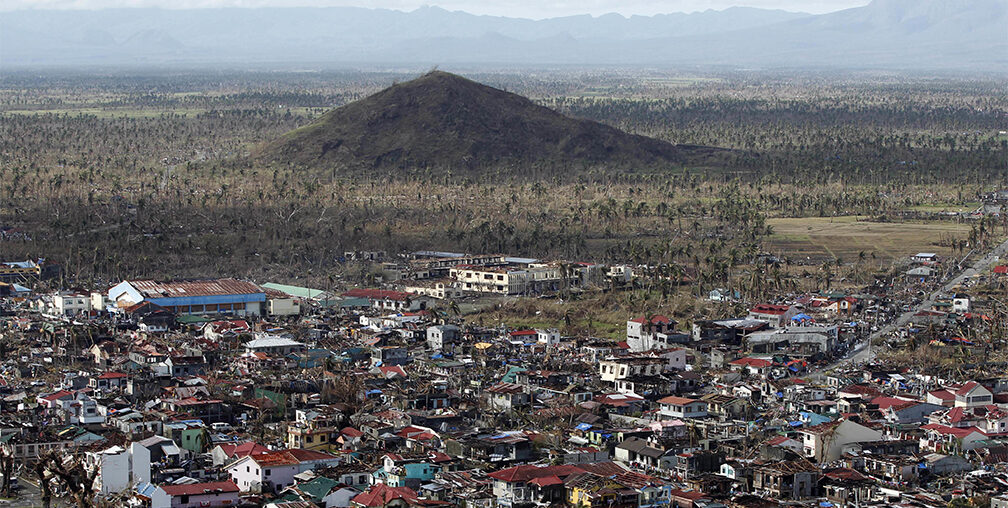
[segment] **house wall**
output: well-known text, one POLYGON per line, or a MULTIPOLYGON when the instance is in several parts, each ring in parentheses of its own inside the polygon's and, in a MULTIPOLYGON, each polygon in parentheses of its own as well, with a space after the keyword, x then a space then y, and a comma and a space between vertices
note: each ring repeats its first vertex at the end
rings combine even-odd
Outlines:
POLYGON ((274 298, 268 300, 268 314, 271 316, 287 316, 300 314, 300 305, 298 301, 292 298, 274 298))
POLYGON ((100 454, 100 490, 101 494, 106 494, 122 492, 131 486, 130 477, 130 456, 124 449, 121 453, 115 454, 100 454))
POLYGON ((136 443, 132 443, 130 449, 130 454, 132 458, 132 470, 134 482, 150 482, 151 476, 150 450, 143 446, 136 443))

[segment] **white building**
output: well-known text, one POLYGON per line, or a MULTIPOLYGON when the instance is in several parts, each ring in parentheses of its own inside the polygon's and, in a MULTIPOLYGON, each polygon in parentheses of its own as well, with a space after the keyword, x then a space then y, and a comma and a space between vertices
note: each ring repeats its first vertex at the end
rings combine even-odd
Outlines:
POLYGON ((291 353, 306 350, 306 345, 300 342, 284 337, 265 334, 257 334, 254 340, 244 343, 246 352, 261 352, 276 356, 285 356, 291 353))
POLYGON ((659 400, 660 406, 660 414, 670 418, 686 419, 691 418, 702 418, 708 415, 706 401, 674 396, 669 396, 659 400))
POLYGON ((883 440, 883 434, 879 431, 864 426, 849 420, 844 420, 838 423, 831 422, 800 430, 806 457, 821 463, 834 461, 841 457, 848 446, 852 444, 883 440))
POLYGON ((267 315, 274 317, 278 317, 299 315, 301 312, 300 301, 294 298, 285 296, 269 296, 267 299, 267 315))
POLYGON ((98 452, 87 452, 85 459, 85 464, 92 472, 96 467, 98 471, 95 481, 95 486, 102 495, 114 494, 125 491, 131 487, 130 474, 130 454, 124 447, 114 446, 98 452))
POLYGON ((955 398, 954 406, 959 407, 970 408, 992 404, 993 398, 993 394, 985 387, 974 381, 969 381, 954 392, 955 398))
POLYGON ((963 294, 956 294, 952 301, 952 311, 958 313, 966 313, 970 312, 970 299, 969 295, 963 294))
POLYGON ((431 350, 438 351, 450 351, 454 345, 458 343, 461 338, 461 330, 458 326, 452 325, 437 325, 426 328, 426 337, 428 346, 431 350))
POLYGON ((338 457, 327 453, 301 449, 291 449, 246 456, 238 459, 227 467, 228 474, 242 492, 278 493, 295 483, 295 475, 311 470, 319 466, 337 466, 342 460, 338 457))
POLYGON ((676 322, 668 317, 661 315, 643 316, 627 321, 627 344, 632 352, 640 352, 671 347, 669 338, 675 331, 676 322))
POLYGON ((52 305, 54 314, 68 316, 86 314, 92 310, 90 296, 79 293, 57 293, 53 298, 52 305))
POLYGON ((537 337, 537 342, 541 344, 552 345, 558 344, 561 340, 561 336, 558 330, 554 329, 536 329, 537 337))

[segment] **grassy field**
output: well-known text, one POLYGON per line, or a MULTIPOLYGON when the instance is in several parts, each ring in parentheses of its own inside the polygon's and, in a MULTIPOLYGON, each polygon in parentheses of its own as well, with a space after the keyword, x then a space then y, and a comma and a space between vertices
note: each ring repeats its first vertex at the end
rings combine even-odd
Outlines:
POLYGON ((980 208, 981 204, 978 200, 974 202, 960 203, 939 203, 911 206, 907 210, 934 213, 944 213, 948 212, 952 213, 973 212, 980 208))
POLYGON ((970 231, 970 223, 941 222, 927 223, 891 223, 869 222, 860 217, 845 216, 843 217, 783 218, 768 219, 768 223, 774 230, 769 240, 772 251, 784 253, 794 260, 809 258, 814 262, 838 257, 845 262, 854 262, 862 251, 869 256, 874 253, 877 259, 885 261, 912 255, 918 252, 934 252, 944 256, 951 253, 950 248, 938 245, 939 240, 951 236, 962 238, 970 231))

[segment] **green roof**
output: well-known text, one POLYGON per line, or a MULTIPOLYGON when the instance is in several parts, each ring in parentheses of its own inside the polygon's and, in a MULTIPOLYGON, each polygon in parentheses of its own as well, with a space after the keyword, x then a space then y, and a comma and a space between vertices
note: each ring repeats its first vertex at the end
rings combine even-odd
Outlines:
POLYGON ((261 287, 282 292, 295 297, 312 299, 325 298, 327 294, 327 292, 323 290, 275 283, 266 283, 261 285, 261 287))
POLYGON ((368 307, 371 305, 369 299, 364 298, 347 297, 339 301, 339 306, 343 308, 356 307, 368 307))
POLYGON ((205 316, 193 315, 182 315, 177 318, 177 321, 182 324, 194 324, 205 323, 210 322, 215 320, 215 318, 205 316))
POLYGON ((331 492, 334 487, 341 482, 322 476, 303 483, 298 484, 298 488, 304 493, 310 497, 312 502, 319 502, 327 495, 331 492))

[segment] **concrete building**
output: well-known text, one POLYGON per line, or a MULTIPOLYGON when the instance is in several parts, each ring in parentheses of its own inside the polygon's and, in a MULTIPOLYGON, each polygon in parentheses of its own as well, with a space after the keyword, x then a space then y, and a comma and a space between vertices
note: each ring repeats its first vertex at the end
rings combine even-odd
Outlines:
POLYGON ((67 292, 65 293, 57 293, 53 298, 52 305, 54 314, 65 316, 70 316, 89 313, 92 309, 91 304, 91 299, 88 295, 80 293, 67 292))
POLYGON ((265 334, 257 334, 253 340, 245 343, 244 345, 246 352, 254 353, 259 352, 273 355, 278 357, 285 356, 291 353, 306 350, 306 345, 300 342, 284 337, 265 334))
POLYGON ((838 422, 831 422, 807 428, 800 430, 806 457, 820 463, 836 461, 843 453, 848 445, 858 443, 883 440, 883 433, 849 420, 838 422))
POLYGON ((428 346, 431 350, 438 351, 450 351, 453 347, 461 338, 461 330, 458 326, 452 325, 437 325, 426 328, 426 337, 428 346))
POLYGON ((85 459, 85 466, 93 472, 96 467, 98 471, 96 481, 100 494, 105 495, 122 492, 129 488, 132 484, 130 480, 130 454, 126 449, 120 446, 113 446, 104 450, 96 452, 87 452, 85 459))

